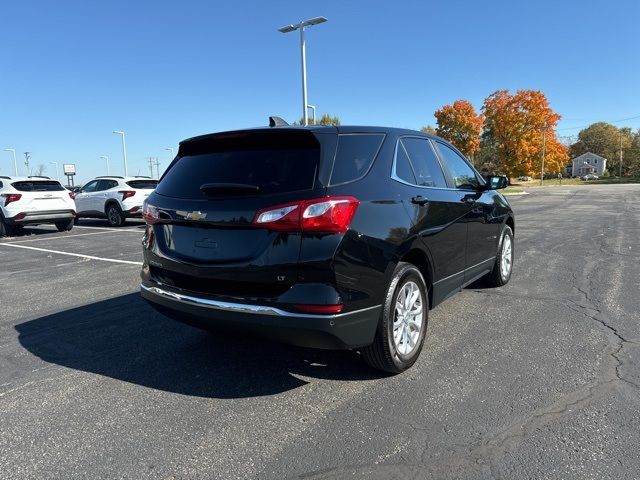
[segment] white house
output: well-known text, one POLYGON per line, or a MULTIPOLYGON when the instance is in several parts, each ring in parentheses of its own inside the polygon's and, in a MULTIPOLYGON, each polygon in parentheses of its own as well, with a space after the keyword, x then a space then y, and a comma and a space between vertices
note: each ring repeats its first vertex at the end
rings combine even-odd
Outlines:
POLYGON ((572 163, 571 168, 571 176, 576 177, 576 176, 580 177, 590 173, 602 176, 606 168, 607 159, 593 153, 587 152, 571 160, 572 163))

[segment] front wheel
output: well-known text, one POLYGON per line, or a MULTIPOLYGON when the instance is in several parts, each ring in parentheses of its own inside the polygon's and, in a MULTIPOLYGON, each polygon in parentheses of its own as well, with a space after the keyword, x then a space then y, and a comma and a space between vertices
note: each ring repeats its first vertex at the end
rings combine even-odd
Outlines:
POLYGON ((125 224, 125 218, 119 207, 113 204, 108 206, 106 213, 109 225, 113 227, 119 227, 125 224))
POLYGON ((429 303, 425 281, 417 267, 410 263, 400 262, 396 268, 385 299, 384 307, 375 336, 373 344, 362 349, 361 353, 365 361, 374 368, 391 373, 401 373, 413 365, 419 356, 423 345, 427 327, 429 303))
POLYGON ((74 223, 74 219, 70 219, 70 220, 55 222, 55 225, 58 231, 61 232, 68 231, 72 230, 74 223))
POLYGON ((489 287, 498 287, 506 285, 509 281, 512 273, 514 254, 514 238, 512 229, 508 225, 504 225, 498 252, 492 271, 487 276, 487 282, 489 287))

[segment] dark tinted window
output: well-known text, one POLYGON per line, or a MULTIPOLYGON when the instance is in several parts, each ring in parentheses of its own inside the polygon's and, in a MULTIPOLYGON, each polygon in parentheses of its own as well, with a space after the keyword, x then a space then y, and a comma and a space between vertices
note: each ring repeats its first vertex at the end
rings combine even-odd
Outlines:
POLYGON ((88 193, 96 191, 96 188, 98 184, 98 182, 99 181, 95 180, 88 183, 81 188, 81 192, 86 192, 88 193))
MULTIPOLYGON (((206 198, 216 194, 216 190, 207 190, 207 196, 199 188, 205 184, 240 184, 258 186, 258 194, 279 193, 313 189, 320 155, 320 146, 313 136, 313 143, 306 142, 286 142, 287 138, 274 134, 273 139, 281 139, 276 142, 266 139, 259 149, 260 141, 234 142, 228 145, 224 142, 211 145, 215 152, 181 156, 166 173, 156 189, 157 194, 182 198, 206 198), (229 151, 223 151, 227 145, 229 151), (244 150, 243 146, 251 149, 244 150)), ((231 195, 233 191, 220 189, 220 194, 231 195)), ((248 195, 247 189, 239 189, 237 194, 248 195)), ((198 150, 206 147, 198 146, 198 150)))
POLYGON ((396 177, 408 183, 412 184, 416 184, 416 179, 411 165, 406 150, 399 140, 396 147, 395 172, 396 177))
POLYGON ((455 187, 461 189, 475 189, 479 187, 479 182, 473 169, 466 161, 466 160, 450 147, 440 142, 435 142, 453 177, 455 187))
POLYGON ((100 180, 96 189, 96 191, 102 191, 114 188, 118 186, 118 182, 114 180, 100 180))
POLYGON ((331 176, 330 185, 336 185, 354 181, 363 177, 368 171, 373 162, 378 151, 384 139, 384 134, 346 134, 338 136, 338 141, 336 155, 331 176))
POLYGON ((12 183, 12 185, 16 190, 21 191, 29 192, 30 191, 61 191, 65 190, 63 186, 57 181, 21 181, 12 183))
POLYGON ((130 187, 138 189, 155 189, 159 181, 155 180, 147 179, 143 179, 141 180, 134 180, 126 182, 130 187))
POLYGON ((446 188, 446 183, 444 175, 434 152, 427 139, 416 138, 412 137, 406 137, 401 139, 401 143, 405 148, 411 162, 416 179, 416 184, 420 186, 446 188))

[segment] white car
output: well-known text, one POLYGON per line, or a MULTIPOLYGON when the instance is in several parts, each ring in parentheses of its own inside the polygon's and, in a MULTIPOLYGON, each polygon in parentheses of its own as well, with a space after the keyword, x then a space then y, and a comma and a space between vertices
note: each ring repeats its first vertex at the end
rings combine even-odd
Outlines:
POLYGON ((587 181, 592 180, 596 180, 599 178, 598 175, 592 174, 587 174, 582 177, 582 180, 587 181))
POLYGON ((72 229, 76 212, 74 194, 63 187, 58 181, 45 177, 38 176, 20 177, 0 176, 0 237, 13 235, 15 231, 25 225, 54 224, 60 232, 72 229))
POLYGON ((144 201, 155 188, 158 182, 148 177, 141 177, 101 176, 87 183, 76 193, 75 198, 78 218, 106 218, 111 226, 118 227, 124 224, 126 218, 135 217, 142 218, 142 206, 144 201))

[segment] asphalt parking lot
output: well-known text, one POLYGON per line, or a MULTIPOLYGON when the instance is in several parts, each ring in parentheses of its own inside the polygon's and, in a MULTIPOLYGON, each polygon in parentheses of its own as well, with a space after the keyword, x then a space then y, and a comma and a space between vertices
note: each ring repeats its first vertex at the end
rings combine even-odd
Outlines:
POLYGON ((123 229, 112 229, 100 222, 83 222, 64 235, 49 227, 28 228, 25 235, 0 240, 0 478, 198 478, 511 479, 638 479, 640 470, 640 185, 552 187, 509 199, 516 213, 516 258, 512 282, 499 290, 473 285, 431 312, 425 349, 414 368, 400 376, 385 376, 369 370, 355 353, 306 350, 237 335, 207 333, 167 320, 148 308, 138 295, 142 223, 129 221, 123 229))

